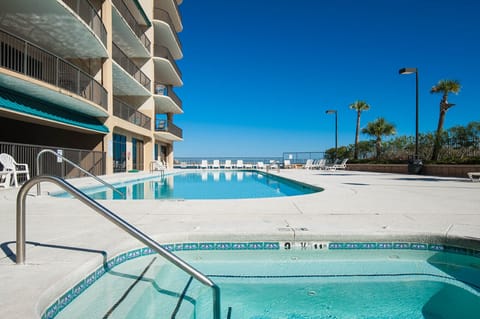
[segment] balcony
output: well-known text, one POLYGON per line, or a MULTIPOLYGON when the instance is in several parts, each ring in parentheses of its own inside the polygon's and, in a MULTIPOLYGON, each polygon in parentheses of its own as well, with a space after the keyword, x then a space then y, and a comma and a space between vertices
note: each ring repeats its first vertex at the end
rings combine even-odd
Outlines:
POLYGON ((181 100, 173 90, 173 87, 170 85, 164 85, 163 83, 159 83, 155 82, 155 94, 153 95, 155 104, 155 114, 168 113, 179 114, 183 113, 182 102, 181 100))
MULTIPOLYGON (((112 56, 114 61, 118 63, 124 70, 140 84, 150 93, 150 89, 151 81, 147 75, 143 72, 140 69, 117 45, 113 42, 112 51, 112 56)), ((113 93, 116 95, 123 95, 119 94, 113 93)), ((122 94, 125 95, 131 95, 129 94, 122 94)), ((145 95, 144 93, 139 95, 145 95)), ((131 94, 134 95, 136 94, 131 94)))
POLYGON ((61 57, 76 58, 106 58, 108 54, 106 47, 106 31, 99 14, 101 8, 93 7, 90 2, 85 0, 42 1, 40 6, 37 0, 11 0, 2 2, 2 9, 0 23, 0 28, 12 33, 31 43, 47 48, 51 52, 61 57))
POLYGON ((154 58, 155 80, 159 82, 166 83, 176 86, 180 86, 184 84, 181 79, 182 74, 178 66, 170 52, 168 48, 164 46, 160 45, 154 45, 154 58))
POLYGON ((174 30, 177 32, 181 32, 183 29, 181 13, 179 9, 178 3, 174 0, 154 0, 154 9, 159 9, 163 10, 168 13, 171 27, 172 25, 172 30, 174 30))
POLYGON ((177 59, 181 57, 182 44, 178 36, 177 31, 180 31, 175 26, 168 11, 162 8, 158 7, 154 7, 154 16, 155 38, 155 43, 165 43, 175 54, 177 59))
POLYGON ((148 26, 139 24, 131 11, 123 0, 112 0, 115 7, 113 11, 113 41, 119 45, 126 54, 131 57, 138 57, 149 58, 151 47, 151 40, 146 36, 145 32, 148 26))
POLYGON ((173 124, 172 122, 164 119, 157 119, 155 122, 155 132, 158 137, 163 138, 170 141, 179 141, 183 140, 183 133, 182 129, 173 124))
POLYGON ((97 11, 88 0, 61 0, 65 3, 79 16, 81 17, 84 22, 88 25, 99 38, 102 42, 105 47, 107 47, 107 33, 104 25, 100 16, 97 11))
POLYGON ((107 115, 107 92, 104 87, 91 76, 72 64, 22 39, 0 30, 0 67, 13 72, 0 72, 0 84, 15 91, 23 91, 42 99, 91 116, 103 117, 107 115), (76 98, 58 89, 64 90, 79 96, 76 98), (40 85, 38 81, 45 83, 45 85, 40 85), (94 103, 102 108, 95 107, 94 103), (26 77, 31 78, 29 81, 26 77))
POLYGON ((113 103, 113 115, 143 128, 150 130, 151 128, 151 118, 140 112, 135 109, 122 101, 114 98, 113 103))

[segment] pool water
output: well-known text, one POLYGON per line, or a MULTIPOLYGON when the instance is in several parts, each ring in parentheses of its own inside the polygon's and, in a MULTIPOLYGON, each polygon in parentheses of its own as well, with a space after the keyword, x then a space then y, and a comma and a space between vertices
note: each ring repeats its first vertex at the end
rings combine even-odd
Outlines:
MULTIPOLYGON (((210 251, 176 252, 179 256, 210 277, 221 288, 222 319, 259 319, 388 318, 422 319, 477 318, 480 307, 480 258, 440 252, 403 250, 361 251, 323 251, 317 252, 296 250, 278 251, 210 251)), ((54 318, 168 318, 187 319, 212 319, 212 296, 210 288, 205 287, 155 255, 149 255, 119 265, 96 282, 54 318)))
MULTIPOLYGON (((237 171, 233 170, 223 171, 199 171, 168 175, 146 180, 114 185, 119 191, 126 195, 126 199, 140 200, 145 199, 231 199, 277 197, 309 194, 320 191, 320 189, 261 172, 253 171, 237 171)), ((122 199, 120 195, 110 189, 104 187, 83 190, 93 199, 122 199)), ((65 192, 58 196, 68 196, 65 192)))

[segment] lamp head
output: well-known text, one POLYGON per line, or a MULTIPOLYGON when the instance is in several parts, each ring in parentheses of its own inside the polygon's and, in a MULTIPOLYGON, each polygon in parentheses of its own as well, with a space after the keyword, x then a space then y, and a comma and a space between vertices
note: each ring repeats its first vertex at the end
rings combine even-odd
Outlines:
POLYGON ((328 110, 327 109, 326 114, 336 114, 337 112, 337 110, 328 110))
POLYGON ((409 74, 416 73, 418 72, 417 68, 403 68, 399 70, 399 74, 409 74))

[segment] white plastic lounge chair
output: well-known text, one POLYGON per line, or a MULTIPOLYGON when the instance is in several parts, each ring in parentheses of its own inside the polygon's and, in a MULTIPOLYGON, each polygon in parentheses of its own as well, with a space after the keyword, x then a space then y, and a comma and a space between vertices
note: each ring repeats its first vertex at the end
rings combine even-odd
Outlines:
POLYGON ((9 188, 10 187, 11 179, 12 172, 10 171, 0 171, 0 186, 5 188, 9 188))
POLYGON ((467 174, 471 181, 473 182, 477 181, 480 182, 480 172, 468 172, 467 174), (474 176, 478 178, 475 180, 474 176))
POLYGON ((30 178, 29 169, 27 164, 23 164, 17 163, 11 155, 5 153, 1 153, 3 154, 0 154, 0 162, 3 166, 3 170, 5 171, 9 171, 11 172, 11 176, 13 176, 13 181, 15 185, 15 187, 18 187, 18 175, 22 174, 26 174, 26 179, 29 180, 30 178))
POLYGON ((232 168, 232 165, 231 160, 225 160, 224 168, 227 169, 227 168, 230 169, 232 168))
POLYGON ((293 167, 290 160, 284 160, 284 168, 291 168, 293 167))
POLYGON ((338 169, 346 169, 346 164, 348 160, 348 158, 344 159, 343 159, 341 163, 337 164, 335 164, 331 167, 335 170, 338 169))
POLYGON ((277 161, 273 160, 270 160, 269 163, 269 169, 279 169, 279 167, 277 161))
POLYGON ((243 160, 237 160, 235 167, 238 168, 244 168, 243 160))
POLYGON ((208 169, 208 161, 206 160, 202 160, 200 166, 201 169, 208 169))
POLYGON ((260 161, 258 162, 257 163, 256 168, 259 169, 265 169, 265 165, 264 162, 260 161))
POLYGON ((313 162, 312 167, 314 169, 321 169, 319 170, 329 169, 326 164, 326 159, 320 159, 313 162))
POLYGON ((244 166, 244 168, 249 169, 253 169, 253 164, 251 163, 245 163, 244 166))
POLYGON ((218 160, 213 160, 212 169, 220 169, 220 161, 218 160))
POLYGON ((313 159, 308 159, 305 164, 304 169, 312 169, 313 167, 313 161, 314 163, 313 159))

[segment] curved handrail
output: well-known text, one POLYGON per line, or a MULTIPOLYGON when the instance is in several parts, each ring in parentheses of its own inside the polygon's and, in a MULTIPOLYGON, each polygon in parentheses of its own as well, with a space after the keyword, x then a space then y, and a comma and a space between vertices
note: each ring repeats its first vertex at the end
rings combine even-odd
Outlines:
POLYGON ((213 298, 213 319, 220 319, 220 288, 208 277, 163 247, 147 235, 111 211, 106 208, 66 181, 56 176, 44 176, 36 176, 24 183, 17 194, 16 211, 16 264, 24 264, 26 252, 26 224, 25 214, 26 204, 26 197, 30 189, 41 182, 50 182, 62 188, 80 201, 135 238, 152 249, 179 268, 196 279, 201 283, 212 288, 213 298))
MULTIPOLYGON (((48 152, 53 154, 58 157, 60 157, 67 162, 78 169, 85 173, 99 182, 110 188, 114 191, 121 195, 122 198, 125 198, 125 195, 112 185, 94 175, 68 159, 62 155, 49 149, 44 149, 37 154, 36 164, 37 166, 37 175, 41 175, 40 156, 41 155, 48 152)), ((40 183, 38 183, 37 186, 37 196, 41 196, 41 190, 40 183)))

